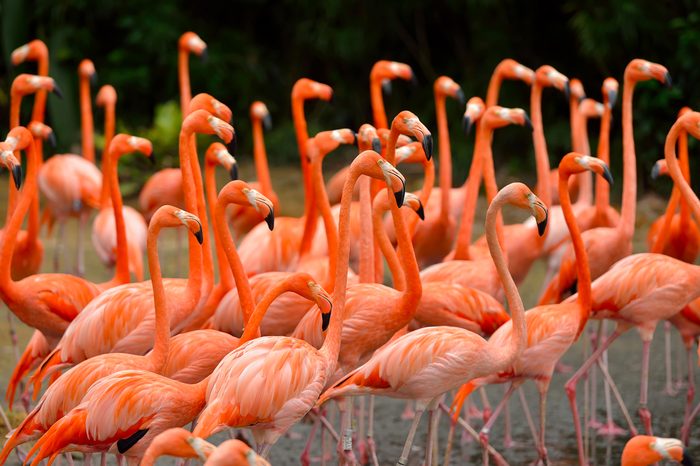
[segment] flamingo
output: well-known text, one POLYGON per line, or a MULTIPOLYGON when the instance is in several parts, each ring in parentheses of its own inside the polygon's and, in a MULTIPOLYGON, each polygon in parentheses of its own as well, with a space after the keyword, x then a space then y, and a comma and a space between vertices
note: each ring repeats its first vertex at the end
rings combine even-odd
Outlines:
POLYGON ((153 466, 159 457, 165 455, 183 458, 198 458, 210 466, 271 466, 268 462, 247 445, 238 439, 231 439, 221 443, 218 447, 200 438, 193 436, 191 432, 181 428, 173 428, 165 431, 154 438, 145 453, 140 466, 153 466))
MULTIPOLYGON (((462 252, 468 247, 475 207, 481 165, 492 165, 490 157, 490 143, 494 129, 511 124, 526 126, 530 125, 528 117, 522 109, 510 109, 494 106, 487 109, 479 121, 473 166, 474 176, 470 176, 470 181, 465 191, 464 210, 465 214, 462 219, 458 241, 452 259, 423 269, 420 274, 422 282, 445 282, 456 283, 486 292, 500 301, 502 296, 503 290, 497 271, 488 255, 482 251, 481 255, 471 260, 468 251, 462 252)), ((484 168, 487 174, 493 173, 493 169, 484 168)), ((488 187, 495 187, 495 180, 488 187)), ((498 231, 502 228, 499 221, 498 231)))
POLYGON ((658 462, 670 460, 685 465, 692 465, 693 463, 685 446, 680 440, 672 438, 663 438, 644 435, 637 435, 630 439, 626 444, 623 450, 621 458, 621 466, 650 466, 658 462))
POLYGON ((297 143, 300 156, 305 198, 304 216, 300 217, 279 217, 274 232, 267 231, 263 225, 258 224, 244 237, 239 247, 240 256, 245 269, 250 276, 265 272, 294 270, 299 258, 310 250, 314 236, 317 217, 315 208, 316 204, 307 154, 306 143, 309 138, 304 111, 305 100, 316 99, 330 101, 334 92, 330 86, 305 78, 295 81, 291 94, 292 112, 297 143))
MULTIPOLYGON (((90 304, 70 326, 59 343, 34 377, 38 381, 60 365, 78 363, 93 356, 113 351, 134 354, 144 354, 152 345, 153 332, 152 285, 147 281, 138 283, 126 284, 110 289, 90 304), (104 322, 113 322, 107 326, 104 322)), ((191 212, 197 210, 196 194, 190 174, 193 155, 190 146, 190 139, 195 133, 215 134, 226 142, 233 138, 233 127, 202 109, 190 113, 183 123, 180 135, 180 164, 185 174, 185 198, 187 210, 191 212)), ((179 325, 184 325, 200 300, 202 285, 202 255, 195 242, 189 246, 190 275, 188 279, 165 279, 165 287, 172 300, 170 306, 171 328, 176 334, 179 325)), ((203 245, 207 244, 205 236, 203 245)))
MULTIPOLYGON (((49 53, 46 45, 41 39, 35 39, 17 48, 11 53, 11 59, 13 66, 17 66, 26 61, 37 61, 37 75, 44 77, 48 77, 49 71, 49 53)), ((47 90, 39 90, 36 94, 31 120, 42 123, 44 122, 47 94, 47 90)))
MULTIPOLYGON (((273 207, 276 212, 280 211, 279 199, 272 186, 269 170, 263 134, 263 129, 270 130, 272 122, 267 106, 261 101, 256 101, 251 104, 250 111, 250 117, 252 122, 253 142, 253 155, 258 183, 251 183, 251 186, 273 202, 273 207)), ((230 219, 236 238, 241 238, 264 219, 253 209, 234 206, 229 213, 230 219)))
POLYGON ((494 200, 487 214, 486 228, 489 233, 489 245, 507 294, 516 328, 511 340, 494 345, 472 332, 452 327, 430 327, 411 332, 393 341, 374 354, 368 361, 342 378, 324 393, 318 401, 319 405, 334 397, 364 394, 370 394, 418 400, 417 412, 412 424, 398 464, 406 464, 416 430, 422 414, 426 407, 430 413, 430 419, 426 460, 430 465, 431 451, 431 433, 434 428, 434 411, 442 394, 458 385, 464 380, 499 371, 509 366, 525 346, 526 331, 521 300, 503 259, 503 254, 497 242, 494 229, 496 215, 503 205, 509 204, 532 211, 540 223, 546 221, 546 208, 523 184, 515 183, 504 188, 494 200), (427 376, 432 383, 424 383, 427 376))
MULTIPOLYGON (((100 210, 93 222, 92 241, 100 259, 105 265, 112 266, 116 263, 116 226, 110 203, 109 188, 110 179, 106 176, 106 157, 104 157, 102 163, 103 184, 100 199, 100 210)), ((143 255, 146 249, 147 227, 142 215, 130 206, 123 206, 123 216, 128 240, 128 255, 129 271, 134 274, 137 281, 143 281, 143 255)), ((104 85, 98 93, 96 100, 97 105, 105 107, 105 151, 107 150, 114 135, 115 115, 115 108, 117 97, 116 91, 111 85, 104 85)), ((154 160, 151 153, 150 160, 154 160)))
MULTIPOLYGON (((622 127, 623 135, 623 196, 620 221, 613 227, 604 227, 594 228, 583 233, 583 238, 589 260, 592 280, 594 280, 610 269, 612 265, 632 252, 632 238, 635 226, 636 194, 636 160, 634 148, 632 113, 633 93, 637 82, 652 79, 668 84, 671 80, 665 67, 640 59, 634 59, 627 66, 625 72, 625 86, 623 92, 622 127)), ((576 268, 575 259, 569 253, 565 253, 558 272, 550 281, 540 299, 540 304, 559 302, 563 298, 563 294, 576 287, 576 268)))
MULTIPOLYGON (((638 328, 642 342, 642 365, 638 413, 648 435, 651 431, 651 414, 647 407, 649 356, 650 345, 656 325, 659 321, 671 318, 690 302, 700 296, 700 268, 667 256, 653 253, 637 253, 621 260, 592 283, 592 318, 614 320, 616 324, 615 330, 584 363, 565 385, 574 418, 579 451, 579 463, 585 465, 585 455, 583 449, 576 399, 576 385, 579 380, 618 337, 631 328, 638 328)), ((690 111, 676 121, 667 135, 664 151, 672 177, 696 215, 700 214, 700 202, 683 178, 675 156, 675 145, 681 129, 696 137, 700 137, 700 113, 690 111)), ((654 76, 667 81, 665 68, 643 61, 633 60, 627 68, 625 76, 625 94, 622 105, 629 109, 632 100, 627 92, 639 78, 654 76)), ((628 211, 623 201, 623 224, 628 211)), ((628 145, 632 135, 627 132, 628 139, 628 145)))
MULTIPOLYGON (((204 406, 207 383, 211 380, 209 376, 194 384, 182 383, 151 372, 140 370, 125 370, 104 378, 92 385, 80 404, 55 423, 37 443, 29 454, 38 451, 35 463, 47 456, 55 456, 58 452, 76 449, 87 451, 105 451, 116 442, 116 451, 130 458, 138 458, 142 456, 152 439, 166 429, 181 426, 192 420, 204 406), (133 405, 133 400, 140 400, 137 407, 133 405)), ((306 295, 321 305, 326 313, 330 313, 330 296, 306 274, 297 274, 280 283, 258 304, 239 344, 249 341, 258 334, 260 321, 271 299, 286 291, 292 291, 306 295)), ((248 202, 248 196, 260 196, 243 182, 231 182, 222 192, 217 203, 217 227, 223 230, 226 204, 248 202)), ((268 215, 273 214, 268 200, 262 207, 268 210, 268 215)), ((226 240, 229 245, 233 243, 229 233, 226 240)), ((157 285, 162 291, 162 284, 157 285)), ((158 276, 153 279, 160 281, 158 276)))
MULTIPOLYGON (((481 443, 487 446, 489 432, 513 392, 528 379, 533 380, 538 388, 540 403, 540 427, 539 436, 536 441, 539 457, 546 465, 548 461, 545 443, 545 429, 546 397, 554 370, 557 362, 576 341, 585 327, 590 310, 590 278, 586 257, 577 222, 574 216, 568 189, 570 176, 588 171, 601 175, 607 182, 612 182, 612 177, 606 164, 599 159, 573 152, 566 155, 559 164, 558 184, 561 204, 567 225, 570 230, 578 261, 579 287, 578 299, 574 302, 558 305, 539 306, 529 310, 524 314, 528 329, 526 349, 518 356, 509 367, 471 381, 463 387, 455 398, 456 413, 461 412, 462 405, 467 396, 476 388, 489 384, 510 382, 509 389, 481 431, 481 443)), ((495 332, 488 343, 504 345, 511 339, 512 327, 510 323, 506 323, 495 332)))

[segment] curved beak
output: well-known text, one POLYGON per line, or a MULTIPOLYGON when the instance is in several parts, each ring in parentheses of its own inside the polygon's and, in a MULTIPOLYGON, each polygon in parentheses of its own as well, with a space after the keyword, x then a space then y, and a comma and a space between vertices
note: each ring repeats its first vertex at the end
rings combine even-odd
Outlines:
POLYGON ((416 214, 417 214, 421 221, 425 220, 424 207, 421 201, 419 199, 419 206, 417 210, 416 209, 416 214))
POLYGON ((472 127, 473 122, 469 116, 465 114, 462 121, 462 128, 465 135, 469 135, 470 132, 472 127))
POLYGON ((56 148, 57 142, 57 141, 54 131, 50 132, 47 138, 48 143, 50 144, 52 148, 56 148))
POLYGON ((464 106, 466 103, 466 98, 464 92, 461 88, 459 88, 456 93, 456 98, 459 102, 461 106, 464 106))
POLYGON ((372 139, 372 150, 380 154, 381 154, 381 150, 382 148, 381 144, 381 140, 377 137, 372 139))
POLYGON ((156 165, 156 161, 155 154, 156 153, 152 152, 151 153, 147 158, 149 161, 152 167, 156 165))
POLYGON ((398 191, 393 193, 398 207, 403 206, 403 202, 405 197, 406 191, 405 183, 402 179, 401 189, 398 191))
POLYGON ((321 314, 322 318, 322 331, 326 331, 329 325, 331 316, 331 315, 330 311, 329 313, 323 313, 321 314))
POLYGON ((265 221, 267 224, 270 231, 272 231, 274 228, 274 211, 271 209, 269 214, 265 217, 265 221))
POLYGON ((659 162, 656 162, 652 168, 651 173, 651 178, 652 180, 656 180, 660 175, 661 168, 659 162))
POLYGON ((432 156, 433 150, 433 138, 431 134, 427 134, 429 135, 424 135, 422 140, 422 144, 424 152, 426 155, 427 160, 430 160, 432 156))
POLYGON ((523 126, 527 128, 531 131, 534 131, 533 126, 529 117, 527 114, 524 114, 524 121, 523 126))
POLYGON ((683 457, 681 461, 681 464, 685 466, 693 466, 693 462, 691 458, 687 447, 683 447, 683 457))
POLYGON ((200 54, 200 59, 201 63, 207 63, 208 61, 208 48, 205 47, 200 54))
POLYGON ((607 164, 603 165, 603 172, 602 177, 608 182, 610 186, 614 186, 614 180, 611 172, 607 164))
POLYGON ((238 166, 234 159, 234 162, 231 167, 229 171, 230 179, 233 181, 238 179, 238 166))
POLYGON ((673 87, 672 86, 672 80, 669 72, 667 71, 664 75, 664 83, 667 88, 673 87))
POLYGON ((98 82, 98 76, 96 70, 90 77, 90 82, 92 86, 96 86, 98 82))
POLYGON ((539 236, 543 236, 544 232, 545 232, 548 220, 548 211, 545 210, 545 216, 543 220, 539 222, 537 222, 538 232, 539 236))
POLYGON ((22 182, 22 170, 21 165, 18 164, 13 166, 11 171, 12 173, 12 177, 14 182, 15 188, 19 190, 21 186, 22 182))
POLYGON ((415 87, 417 87, 419 83, 415 74, 412 70, 411 72, 411 76, 410 80, 411 84, 415 87))
POLYGON ((387 79, 384 79, 381 84, 384 93, 388 95, 390 95, 392 91, 392 85, 391 80, 387 79))
POLYGON ((54 81, 53 87, 52 91, 58 98, 63 99, 63 94, 60 88, 56 82, 54 81))
POLYGON ((570 88, 569 81, 566 81, 564 85, 564 87, 563 91, 566 98, 568 100, 570 96, 570 88))
POLYGON ((272 127, 272 121, 271 116, 269 113, 262 119, 264 129, 266 130, 270 130, 272 127))
POLYGON ((617 99, 617 91, 615 90, 611 90, 609 91, 608 92, 608 104, 611 109, 615 104, 617 99))

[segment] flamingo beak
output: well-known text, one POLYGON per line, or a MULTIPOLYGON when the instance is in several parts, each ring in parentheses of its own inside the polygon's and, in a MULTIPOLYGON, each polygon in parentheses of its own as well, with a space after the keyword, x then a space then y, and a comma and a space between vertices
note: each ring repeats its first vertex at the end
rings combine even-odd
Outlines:
POLYGON ((433 150, 433 138, 431 134, 430 134, 423 136, 422 144, 424 152, 426 155, 427 160, 430 160, 432 156, 433 150))
POLYGON ((524 116, 524 122, 523 126, 527 128, 531 131, 533 131, 533 126, 531 121, 528 115, 526 113, 524 116))
POLYGON ((372 139, 372 150, 373 150, 378 153, 381 153, 381 141, 378 137, 372 139))
POLYGON ((90 82, 92 86, 96 86, 98 81, 98 79, 97 72, 94 72, 90 77, 90 82))
POLYGON ((463 90, 461 88, 459 89, 458 89, 456 93, 456 97, 461 106, 464 106, 466 103, 466 98, 463 90))
POLYGON ((568 81, 566 81, 566 82, 564 85, 564 89, 563 89, 566 99, 568 100, 570 96, 570 86, 568 81))
POLYGON ((416 212, 421 221, 425 220, 424 207, 421 201, 419 199, 419 206, 416 212))
POLYGON ((12 175, 15 187, 15 188, 19 190, 21 186, 22 182, 22 170, 21 165, 14 165, 12 168, 12 175))
POLYGON ((617 91, 615 90, 610 90, 608 93, 608 104, 611 109, 614 106, 617 99, 617 91))
POLYGON ((545 232, 548 220, 548 213, 546 210, 544 219, 540 222, 537 223, 538 231, 539 236, 543 236, 544 232, 545 232))
POLYGON ((274 228, 274 211, 271 209, 269 214, 265 217, 265 221, 267 224, 270 231, 272 231, 274 228))
POLYGON ((151 152, 151 153, 148 157, 149 163, 150 161, 151 166, 155 166, 156 164, 156 162, 155 153, 151 152))
POLYGON ((664 83, 667 88, 673 87, 672 86, 672 80, 669 72, 667 71, 664 75, 664 83))
POLYGON ((681 461, 681 464, 685 466, 693 466, 693 462, 689 455, 689 452, 687 448, 683 448, 683 457, 681 461))
POLYGON ((392 84, 391 80, 387 79, 383 80, 381 85, 384 93, 387 95, 391 95, 392 91, 392 84))
POLYGON ((652 168, 651 173, 651 178, 652 180, 656 180, 660 175, 660 171, 661 171, 659 163, 657 161, 652 168))
POLYGON ((205 47, 200 54, 200 62, 204 64, 208 62, 208 48, 205 47))
POLYGON ((267 114, 263 119, 263 126, 265 130, 270 130, 272 127, 272 120, 270 114, 267 114))
POLYGON ((57 142, 56 138, 55 133, 51 132, 48 137, 48 142, 51 146, 52 148, 56 148, 57 142))
POLYGON ((203 232, 200 224, 200 228, 196 233, 195 231, 194 235, 200 245, 203 243, 203 232))
POLYGON ((230 178, 232 181, 237 180, 238 180, 238 166, 235 160, 229 171, 230 178))
POLYGON ((472 127, 473 122, 469 116, 465 114, 462 121, 462 128, 465 135, 469 135, 470 132, 472 127))
POLYGON ((63 99, 63 94, 60 88, 56 82, 54 80, 54 83, 52 91, 58 98, 63 99))
MULTIPOLYGON (((603 173, 602 175, 604 179, 608 182, 610 186, 613 186, 614 182, 614 180, 611 172, 608 166, 604 164, 603 169, 603 173)), ((652 172, 652 176, 653 178, 653 174, 652 172)))
POLYGON ((393 193, 397 204, 399 207, 403 205, 404 200, 406 192, 405 182, 402 182, 402 188, 398 191, 393 193))

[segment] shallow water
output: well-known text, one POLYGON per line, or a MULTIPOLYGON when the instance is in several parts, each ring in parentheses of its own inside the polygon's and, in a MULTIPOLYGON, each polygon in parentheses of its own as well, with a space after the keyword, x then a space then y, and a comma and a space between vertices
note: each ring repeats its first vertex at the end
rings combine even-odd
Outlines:
MULTIPOLYGON (((554 464, 575 464, 577 457, 573 423, 563 385, 571 374, 556 373, 552 381, 547 402, 547 441, 548 451, 554 464)), ((673 398, 664 394, 663 335, 660 328, 652 345, 651 374, 649 390, 649 406, 654 416, 655 434, 662 436, 678 436, 682 419, 685 391, 673 398)), ((610 353, 610 369, 630 409, 637 428, 641 426, 636 414, 639 385, 641 354, 641 344, 636 332, 630 332, 615 343, 610 353)), ((380 464, 396 464, 410 423, 400 418, 405 405, 401 400, 378 398, 376 403, 375 430, 380 464)), ((515 448, 503 449, 503 420, 497 422, 491 435, 492 443, 512 465, 532 462, 537 456, 517 394, 510 402, 515 448)), ((273 167, 272 174, 275 186, 286 208, 286 214, 299 214, 302 207, 301 182, 296 169, 273 167)), ((273 450, 271 457, 273 464, 297 464, 310 424, 301 423, 292 429, 292 438, 283 437, 273 450)), ((627 437, 619 437, 612 440, 594 436, 592 440, 594 465, 618 464, 621 450, 627 437)), ((635 251, 645 250, 646 225, 661 212, 664 203, 656 198, 646 198, 640 201, 638 217, 639 226, 635 239, 635 251)), ((4 390, 15 360, 9 337, 7 320, 3 317, 0 321, 0 385, 4 390)), ((180 267, 175 257, 183 255, 173 234, 166 232, 159 247, 165 276, 176 276, 180 267)), ((471 441, 462 441, 457 434, 451 464, 472 464, 480 462, 481 454, 478 444, 471 441)), ((520 289, 527 307, 536 301, 544 272, 543 264, 537 263, 520 289)), ((87 277, 96 281, 105 280, 110 274, 99 262, 93 251, 88 229, 84 236, 87 245, 86 262, 87 277)), ((421 423, 409 464, 416 465, 423 462, 427 416, 421 423)), ((66 231, 65 270, 72 270, 74 245, 77 232, 75 222, 70 222, 66 231)), ((55 236, 44 240, 45 249, 44 271, 50 271, 56 242, 55 236)), ((563 359, 563 363, 576 367, 581 363, 582 345, 580 341, 563 359)), ((535 417, 538 411, 537 393, 529 381, 524 388, 526 400, 535 417)), ((672 331, 673 343, 674 377, 678 366, 685 361, 676 332, 672 331)), ((31 334, 31 330, 14 319, 21 349, 31 334)), ((440 422, 440 464, 449 425, 444 415, 440 422)), ((504 393, 505 386, 487 388, 489 399, 494 406, 504 393)), ((481 200, 478 211, 477 232, 481 231, 486 204, 481 200)), ((4 207, 7 177, 0 178, 0 205, 4 207)), ((602 390, 598 390, 598 419, 604 419, 602 390)), ((613 403, 613 416, 619 425, 625 424, 617 406, 613 403)), ((251 172, 251 165, 244 165, 241 170, 242 177, 251 172)), ((691 444, 691 453, 700 457, 700 447, 691 444)), ((482 422, 475 418, 469 422, 478 429, 482 422)), ((579 384, 579 400, 583 400, 583 384, 579 384)), ((318 439, 312 456, 319 456, 318 439)), ((13 455, 8 464, 19 464, 13 455)), ((523 215, 516 215, 514 220, 521 221, 523 215)), ((482 406, 476 395, 477 405, 482 406)), ((220 435, 217 441, 226 436, 220 435)))

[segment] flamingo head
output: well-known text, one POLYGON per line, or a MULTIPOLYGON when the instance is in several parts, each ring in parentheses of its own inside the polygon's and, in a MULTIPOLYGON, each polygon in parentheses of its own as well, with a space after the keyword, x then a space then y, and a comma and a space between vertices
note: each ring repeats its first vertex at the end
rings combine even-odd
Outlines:
POLYGON ((499 128, 513 124, 526 127, 532 131, 532 124, 527 114, 523 109, 517 108, 508 108, 497 106, 490 106, 484 113, 482 117, 482 124, 483 124, 490 128, 499 128))
POLYGON ((183 51, 197 55, 201 58, 202 62, 206 61, 208 57, 207 50, 207 44, 194 32, 189 31, 182 34, 178 43, 178 48, 183 51))
POLYGON ((229 107, 210 95, 205 93, 199 93, 191 99, 188 110, 188 115, 196 110, 205 110, 220 119, 230 124, 232 117, 232 112, 229 107))
POLYGON ((367 150, 360 153, 353 161, 350 166, 350 173, 365 175, 374 179, 384 181, 389 189, 393 192, 397 206, 402 206, 405 194, 405 179, 401 173, 392 165, 384 159, 376 152, 371 150, 367 150))
POLYGON ((32 121, 28 126, 29 130, 35 138, 40 138, 40 139, 48 141, 51 146, 55 148, 56 146, 56 138, 52 128, 45 124, 41 122, 37 121, 32 121))
POLYGON ((382 142, 375 127, 370 124, 363 124, 359 129, 357 136, 358 142, 358 146, 360 150, 364 150, 371 149, 378 153, 381 153, 382 147, 382 142))
POLYGON ((514 206, 524 210, 528 210, 535 219, 538 227, 538 231, 541 237, 546 229, 548 218, 548 211, 546 206, 524 183, 514 182, 502 188, 494 199, 505 197, 506 202, 514 206))
POLYGON ((571 175, 590 171, 603 177, 609 184, 613 185, 613 178, 608 166, 605 162, 598 158, 574 152, 571 152, 563 157, 559 165, 559 175, 560 179, 568 178, 571 175))
POLYGON ((684 113, 678 118, 677 122, 680 123, 681 127, 696 139, 700 139, 700 113, 693 111, 689 111, 684 113))
POLYGON ((189 212, 170 205, 164 205, 157 209, 149 223, 149 232, 157 233, 162 228, 175 228, 185 226, 195 237, 200 245, 203 243, 203 235, 201 221, 197 216, 189 212))
POLYGON ((645 81, 652 79, 654 79, 664 84, 668 87, 672 87, 672 80, 667 68, 662 65, 642 59, 634 59, 630 61, 625 70, 625 79, 629 79, 636 82, 645 81))
POLYGON ((238 168, 236 159, 234 157, 227 149, 224 145, 218 142, 213 142, 208 148, 205 154, 205 162, 211 166, 221 165, 229 174, 231 180, 238 180, 238 168))
POLYGON ((619 86, 618 82, 615 78, 609 77, 604 80, 602 87, 602 91, 604 103, 605 103, 611 108, 614 106, 617 99, 619 86))
POLYGON ((688 451, 680 440, 672 438, 664 438, 642 435, 637 435, 629 440, 623 449, 622 458, 622 464, 651 464, 662 461, 668 460, 679 463, 683 465, 693 465, 692 459, 688 456, 688 451))
POLYGON ((306 78, 300 78, 295 83, 292 89, 292 100, 301 100, 318 99, 329 102, 333 97, 333 89, 328 85, 306 78))
POLYGON ((322 286, 315 282, 313 278, 308 274, 303 272, 299 272, 290 277, 294 282, 294 288, 300 295, 309 300, 315 302, 321 312, 322 322, 322 331, 326 331, 329 325, 333 306, 331 297, 322 286))
POLYGON ((603 114, 604 108, 604 104, 598 102, 593 99, 589 98, 585 98, 580 102, 578 110, 580 114, 586 118, 600 118, 603 114))
POLYGON ((10 171, 16 189, 20 188, 22 181, 22 172, 21 165, 18 160, 14 155, 12 145, 5 142, 0 142, 0 163, 10 171))
POLYGON ((256 101, 251 104, 250 111, 250 116, 252 120, 262 121, 263 125, 266 130, 270 130, 272 126, 272 120, 269 111, 267 107, 262 101, 256 101))
POLYGON ((78 69, 78 75, 82 78, 89 79, 92 85, 95 85, 97 81, 97 73, 93 62, 89 59, 83 59, 80 63, 78 69))
POLYGON ((115 106, 117 99, 117 93, 115 88, 111 85, 102 85, 98 92, 95 99, 96 105, 105 108, 109 106, 115 106))
POLYGON ((537 84, 543 87, 553 87, 564 93, 567 98, 569 98, 570 86, 568 77, 557 71, 556 69, 549 65, 543 65, 536 70, 536 80, 537 84))
POLYGON ((401 134, 413 137, 421 142, 427 160, 431 160, 433 149, 433 138, 431 133, 424 124, 420 121, 416 115, 409 111, 404 110, 395 117, 391 125, 392 131, 396 130, 401 134))
POLYGON ((582 83, 578 78, 574 78, 569 81, 569 97, 574 99, 580 103, 586 96, 582 83))
POLYGON ((11 55, 11 60, 13 65, 16 66, 26 61, 39 61, 43 59, 48 59, 48 49, 44 42, 40 39, 36 39, 19 47, 14 50, 11 55))
POLYGON ((228 144, 234 139, 234 128, 229 124, 213 115, 205 110, 200 109, 192 112, 184 119, 182 126, 182 131, 195 133, 215 135, 228 144))
POLYGON ((356 144, 356 134, 350 129, 345 128, 336 130, 319 132, 316 136, 307 141, 307 153, 311 161, 320 158, 322 159, 326 155, 337 148, 342 144, 356 144))
POLYGON ((406 193, 403 204, 403 206, 407 207, 414 211, 418 216, 421 220, 425 220, 424 207, 419 197, 414 194, 409 192, 410 193, 406 193))
POLYGON ((49 92, 52 92, 62 99, 62 92, 53 78, 49 77, 44 77, 36 75, 26 74, 19 74, 13 81, 11 88, 11 94, 19 96, 24 96, 35 93, 40 90, 45 90, 49 92))
POLYGON ((154 160, 153 149, 151 141, 145 138, 120 133, 114 136, 109 146, 106 150, 109 151, 110 156, 114 159, 121 157, 123 155, 135 152, 139 152, 147 157, 153 162, 154 160))
POLYGON ((470 98, 466 105, 465 110, 462 121, 462 128, 467 136, 470 132, 472 127, 482 116, 484 112, 485 108, 485 104, 483 100, 479 97, 474 97, 470 98))
POLYGON ((460 86, 455 81, 450 78, 446 76, 441 76, 436 79, 434 86, 434 94, 437 96, 448 96, 453 98, 459 101, 461 105, 465 105, 466 99, 464 93, 460 86))
POLYGON ((210 455, 216 450, 216 446, 212 444, 201 438, 190 435, 186 441, 196 453, 201 461, 206 462, 210 455))
POLYGON ((272 202, 266 197, 243 181, 239 180, 234 180, 226 184, 221 190, 218 197, 217 206, 217 216, 219 211, 223 214, 229 204, 236 204, 248 207, 253 207, 265 220, 270 230, 274 229, 274 210, 272 202))
POLYGON ((380 82, 386 94, 391 93, 391 81, 397 79, 402 79, 408 81, 412 81, 415 85, 416 79, 412 69, 409 65, 403 63, 385 60, 380 60, 374 64, 370 74, 370 82, 380 82))
POLYGON ((495 72, 499 74, 503 78, 511 80, 520 80, 524 82, 528 85, 532 85, 535 77, 535 72, 531 69, 510 58, 506 58, 497 65, 495 72))
POLYGON ((655 163, 651 171, 651 177, 654 181, 661 176, 668 176, 669 174, 668 167, 667 163, 665 159, 658 159, 655 163))

